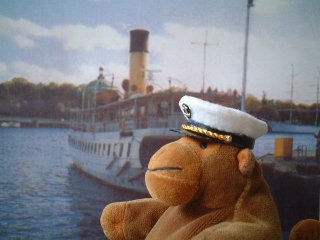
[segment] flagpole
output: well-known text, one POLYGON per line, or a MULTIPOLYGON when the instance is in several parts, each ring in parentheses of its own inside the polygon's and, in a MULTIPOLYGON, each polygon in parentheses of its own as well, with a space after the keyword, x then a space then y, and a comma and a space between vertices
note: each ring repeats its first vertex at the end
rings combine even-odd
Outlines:
POLYGON ((245 30, 245 37, 244 56, 243 71, 242 82, 242 86, 241 105, 241 109, 242 111, 246 111, 246 93, 247 75, 247 66, 248 48, 249 32, 250 14, 250 8, 254 6, 253 3, 254 0, 248 0, 247 7, 246 27, 245 30))

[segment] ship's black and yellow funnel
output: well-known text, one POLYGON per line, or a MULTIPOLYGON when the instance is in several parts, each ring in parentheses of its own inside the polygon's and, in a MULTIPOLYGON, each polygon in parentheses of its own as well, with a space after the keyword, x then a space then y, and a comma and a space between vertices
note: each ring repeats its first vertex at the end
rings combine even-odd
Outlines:
POLYGON ((130 32, 130 86, 129 93, 131 94, 138 93, 142 94, 146 94, 146 79, 148 59, 148 43, 149 31, 141 29, 136 29, 131 31, 130 32))

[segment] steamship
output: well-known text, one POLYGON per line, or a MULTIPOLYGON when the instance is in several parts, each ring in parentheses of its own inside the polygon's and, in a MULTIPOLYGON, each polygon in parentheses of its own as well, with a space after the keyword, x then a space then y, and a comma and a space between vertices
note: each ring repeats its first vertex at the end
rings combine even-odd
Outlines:
POLYGON ((203 93, 197 92, 188 92, 184 90, 176 91, 172 88, 152 93, 152 87, 147 86, 147 72, 142 69, 147 69, 148 57, 148 43, 149 31, 141 29, 130 30, 130 70, 129 79, 122 82, 123 92, 113 86, 113 81, 107 81, 101 67, 97 78, 89 83, 83 90, 82 97, 82 109, 71 109, 70 130, 68 136, 68 140, 75 166, 92 176, 112 185, 123 188, 145 193, 146 189, 144 180, 144 176, 150 157, 163 145, 180 137, 170 129, 179 128, 184 119, 179 107, 178 102, 182 96, 187 95, 198 97, 227 106, 234 107, 239 101, 239 97, 235 95, 228 95, 216 92, 203 93))

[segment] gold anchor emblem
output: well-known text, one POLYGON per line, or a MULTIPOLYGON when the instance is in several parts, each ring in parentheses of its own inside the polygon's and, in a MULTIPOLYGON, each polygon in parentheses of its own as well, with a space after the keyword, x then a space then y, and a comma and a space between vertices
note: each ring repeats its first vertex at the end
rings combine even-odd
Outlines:
POLYGON ((187 105, 183 103, 182 105, 182 109, 183 113, 187 118, 191 118, 191 111, 188 105, 187 105))

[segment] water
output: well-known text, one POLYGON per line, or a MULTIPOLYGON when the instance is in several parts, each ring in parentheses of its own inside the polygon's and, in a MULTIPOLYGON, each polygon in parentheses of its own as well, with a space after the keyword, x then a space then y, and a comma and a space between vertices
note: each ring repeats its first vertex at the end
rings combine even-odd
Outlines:
POLYGON ((284 137, 292 137, 293 139, 293 150, 296 150, 298 146, 306 146, 308 152, 311 152, 311 154, 315 155, 316 144, 316 140, 313 134, 294 134, 277 133, 273 134, 267 134, 261 137, 256 140, 255 146, 253 151, 257 157, 262 156, 266 154, 273 154, 274 152, 274 140, 275 138, 284 137))
POLYGON ((111 188, 88 177, 72 167, 72 160, 68 153, 68 146, 66 141, 67 130, 59 129, 0 129, 0 239, 105 239, 99 223, 100 215, 105 205, 111 202, 144 197, 143 196, 126 192, 111 188))
MULTIPOLYGON (((100 214, 105 205, 111 202, 140 198, 144 196, 127 192, 112 188, 88 177, 72 167, 72 160, 68 152, 67 137, 67 130, 61 129, 33 129, 0 129, 0 239, 105 239, 99 223, 100 214)), ((258 140, 255 149, 256 155, 260 156, 267 153, 273 152, 273 138, 286 135, 273 134, 265 136, 258 140)), ((315 148, 315 140, 312 135, 299 134, 294 136, 294 147, 303 144, 307 145, 309 149, 315 148)))

